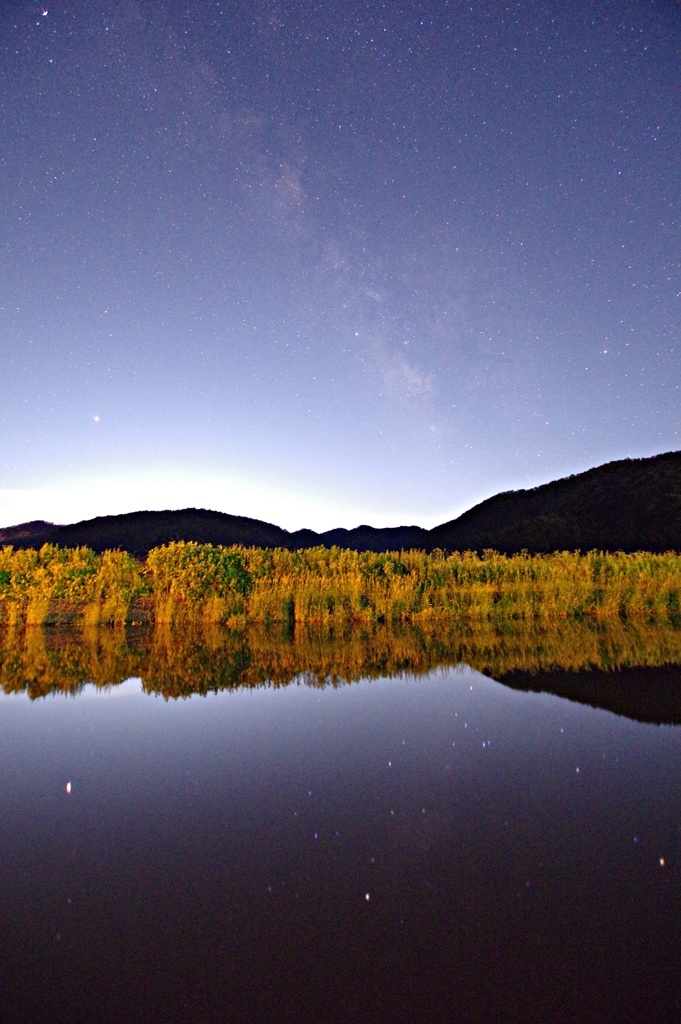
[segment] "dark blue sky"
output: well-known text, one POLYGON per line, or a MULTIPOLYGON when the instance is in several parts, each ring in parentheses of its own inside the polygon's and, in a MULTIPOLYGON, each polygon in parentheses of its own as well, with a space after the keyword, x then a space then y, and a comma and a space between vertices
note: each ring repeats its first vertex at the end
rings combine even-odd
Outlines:
POLYGON ((373 2, 78 0, 50 3, 4 0, 0 8, 0 338, 3 378, 0 418, 0 526, 39 517, 63 522, 140 508, 202 506, 261 518, 291 528, 442 522, 498 490, 530 486, 616 458, 681 448, 681 293, 679 219, 681 148, 681 8, 677 2, 373 2))

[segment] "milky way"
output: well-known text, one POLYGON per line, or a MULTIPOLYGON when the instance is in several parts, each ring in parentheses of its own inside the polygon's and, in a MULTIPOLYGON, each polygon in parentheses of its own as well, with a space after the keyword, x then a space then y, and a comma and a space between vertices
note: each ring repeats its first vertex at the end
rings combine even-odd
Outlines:
POLYGON ((613 459, 678 449, 681 426, 679 219, 681 11, 673 2, 511 3, 345 3, 112 0, 45 4, 8 0, 0 13, 0 340, 4 383, 0 408, 0 526, 36 517, 63 521, 144 508, 199 506, 250 515, 290 528, 440 523, 496 491, 536 484, 613 459))

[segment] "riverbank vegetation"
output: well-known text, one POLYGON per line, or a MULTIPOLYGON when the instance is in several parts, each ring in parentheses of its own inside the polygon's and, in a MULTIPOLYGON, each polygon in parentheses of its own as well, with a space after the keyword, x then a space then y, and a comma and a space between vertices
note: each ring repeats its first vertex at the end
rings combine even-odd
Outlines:
POLYGON ((563 552, 546 555, 513 555, 408 551, 378 553, 319 547, 298 551, 205 545, 177 542, 151 550, 143 562, 117 550, 97 555, 87 548, 62 548, 48 544, 37 550, 0 549, 0 622, 26 625, 81 622, 87 626, 143 621, 156 623, 219 622, 240 629, 248 623, 295 625, 421 623, 450 619, 489 621, 595 617, 676 616, 681 610, 681 558, 680 554, 563 552))

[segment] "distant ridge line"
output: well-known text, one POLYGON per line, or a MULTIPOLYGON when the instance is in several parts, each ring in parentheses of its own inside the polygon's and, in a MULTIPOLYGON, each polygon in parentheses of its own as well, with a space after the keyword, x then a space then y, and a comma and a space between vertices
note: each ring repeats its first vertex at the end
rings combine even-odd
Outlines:
POLYGON ((39 520, 0 529, 0 543, 24 549, 49 543, 67 547, 85 546, 94 550, 121 549, 142 558, 154 547, 180 540, 199 543, 297 549, 321 545, 371 551, 415 549, 474 550, 495 549, 508 555, 519 552, 542 553, 560 550, 648 551, 659 552, 681 549, 681 452, 676 451, 645 458, 619 460, 530 489, 502 492, 482 502, 455 519, 429 530, 416 526, 378 528, 364 525, 351 529, 339 528, 319 533, 307 528, 291 532, 265 521, 204 509, 145 511, 98 517, 67 525, 58 525, 39 520))

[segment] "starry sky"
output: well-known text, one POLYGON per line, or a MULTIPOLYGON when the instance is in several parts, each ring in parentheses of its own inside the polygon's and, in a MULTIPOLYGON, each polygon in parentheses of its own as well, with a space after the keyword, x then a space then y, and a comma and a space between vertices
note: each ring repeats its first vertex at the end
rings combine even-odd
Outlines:
POLYGON ((376 2, 289 0, 54 0, 4 0, 0 6, 0 526, 38 518, 62 522, 146 508, 204 507, 262 519, 289 528, 442 523, 498 491, 536 485, 617 458, 646 456, 681 447, 681 297, 679 207, 681 152, 681 6, 672 0, 376 2))

